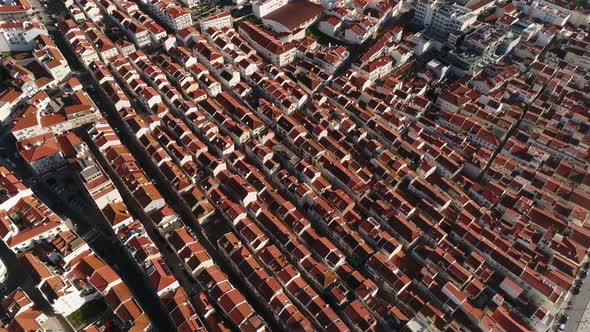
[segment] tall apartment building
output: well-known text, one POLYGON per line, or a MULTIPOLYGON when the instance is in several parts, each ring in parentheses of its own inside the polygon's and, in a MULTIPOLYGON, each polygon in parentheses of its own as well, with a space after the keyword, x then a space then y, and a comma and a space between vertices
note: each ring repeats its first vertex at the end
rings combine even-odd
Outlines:
POLYGON ((468 34, 458 48, 448 53, 447 58, 452 65, 461 72, 466 72, 473 73, 502 55, 496 53, 501 44, 511 36, 501 29, 491 25, 482 25, 474 31, 468 34))
POLYGON ((445 0, 419 0, 416 5, 416 9, 413 21, 418 24, 423 26, 427 30, 431 36, 440 41, 445 42, 451 33, 457 31, 464 31, 472 24, 476 21, 478 10, 476 11, 445 0))

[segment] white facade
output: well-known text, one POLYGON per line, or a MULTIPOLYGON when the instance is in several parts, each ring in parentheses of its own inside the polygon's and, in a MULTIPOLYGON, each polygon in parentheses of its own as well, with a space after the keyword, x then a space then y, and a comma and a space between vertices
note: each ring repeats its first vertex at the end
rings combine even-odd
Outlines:
POLYGON ((341 21, 338 21, 338 24, 335 25, 326 20, 323 20, 318 23, 318 30, 330 36, 334 37, 338 28, 341 26, 341 21))
POLYGON ((252 3, 252 10, 254 14, 257 18, 261 18, 278 9, 287 4, 289 0, 267 0, 265 1, 263 0, 252 3))
POLYGON ((101 294, 97 291, 85 297, 81 297, 81 292, 73 286, 71 285, 63 290, 64 294, 58 298, 51 304, 56 313, 67 316, 79 309, 85 304, 101 296, 101 294))
POLYGON ((567 11, 562 8, 550 3, 543 1, 535 1, 528 6, 523 7, 523 12, 532 17, 540 20, 544 22, 550 23, 559 26, 563 26, 566 24, 570 17, 569 11, 567 11))
POLYGON ((585 68, 586 70, 590 70, 590 52, 587 51, 583 52, 571 52, 574 50, 569 50, 566 54, 564 58, 565 61, 572 64, 585 68))
POLYGON ((439 40, 446 40, 450 33, 457 31, 464 31, 476 21, 477 17, 477 13, 473 12, 469 9, 455 4, 449 4, 442 1, 434 0, 420 0, 416 5, 416 10, 413 20, 426 28, 439 40))
POLYGON ((18 52, 31 51, 35 45, 34 39, 41 34, 47 35, 48 34, 45 28, 40 24, 36 22, 24 21, 26 22, 14 22, 0 21, 0 52, 18 52))
POLYGON ((144 0, 144 2, 149 8, 152 13, 157 16, 160 21, 168 27, 174 31, 178 31, 186 28, 192 26, 192 18, 190 13, 183 8, 170 2, 161 0, 144 0))
POLYGON ((15 116, 15 112, 13 112, 15 106, 19 104, 21 100, 25 97, 23 93, 15 92, 16 96, 15 99, 10 98, 10 100, 4 100, 0 99, 0 125, 5 126, 9 125, 15 116))
POLYGON ((151 45, 152 39, 151 41, 151 36, 148 30, 142 30, 142 31, 132 34, 132 37, 134 41, 140 48, 143 47, 151 45))
POLYGON ((224 12, 204 19, 200 22, 200 30, 203 32, 210 28, 220 29, 225 27, 230 28, 232 27, 233 21, 232 17, 228 12, 224 12))
POLYGON ((199 3, 199 1, 195 0, 181 0, 179 1, 187 7, 190 8, 197 6, 199 3))
POLYGON ((14 243, 9 247, 13 252, 18 253, 25 251, 33 247, 38 243, 46 239, 55 237, 59 233, 68 229, 66 225, 62 223, 53 228, 51 228, 40 234, 34 237, 29 238, 17 243, 14 243))
POLYGON ((61 63, 57 66, 49 68, 45 62, 43 65, 45 69, 49 72, 56 81, 62 81, 64 80, 70 75, 71 71, 69 67, 65 61, 65 63, 61 63))
POLYGON ((517 3, 523 12, 529 16, 540 20, 549 23, 559 26, 563 26, 569 22, 575 25, 588 25, 588 15, 577 11, 562 7, 551 2, 540 0, 536 0, 529 3, 521 1, 517 3))

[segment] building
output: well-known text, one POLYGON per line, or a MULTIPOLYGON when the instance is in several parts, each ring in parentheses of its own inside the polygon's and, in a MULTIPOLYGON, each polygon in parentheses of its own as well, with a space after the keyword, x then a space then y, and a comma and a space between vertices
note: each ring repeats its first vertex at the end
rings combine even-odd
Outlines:
POLYGON ((18 52, 31 51, 35 46, 35 39, 40 35, 48 35, 47 31, 43 25, 36 21, 0 21, 0 52, 18 52))
POLYGON ((476 21, 477 17, 477 13, 466 7, 444 0, 419 0, 416 5, 416 10, 413 19, 414 22, 422 26, 436 39, 444 43, 448 37, 452 32, 459 31, 464 31, 476 21))
POLYGON ((287 65, 295 60, 296 53, 296 49, 292 42, 283 43, 267 32, 256 26, 252 22, 245 22, 241 23, 238 30, 241 36, 247 41, 264 57, 274 64, 280 67, 287 65))
POLYGON ((71 70, 67 62, 53 41, 47 35, 41 34, 34 40, 36 45, 33 54, 34 59, 57 81, 59 82, 63 81, 70 76, 71 70))
POLYGON ((22 252, 42 243, 46 240, 67 229, 67 227, 60 218, 36 197, 30 189, 17 179, 6 168, 0 167, 0 174, 1 184, 5 192, 0 199, 0 236, 10 250, 16 253, 22 252), (12 183, 5 181, 13 179, 12 183))
POLYGON ((358 23, 354 23, 344 30, 344 40, 350 43, 355 44, 361 44, 373 36, 376 31, 378 26, 373 22, 369 20, 364 20, 358 23))
POLYGON ((0 303, 0 310, 4 317, 8 318, 8 323, 5 327, 7 331, 40 331, 44 330, 43 323, 47 321, 48 317, 41 311, 36 308, 35 304, 23 290, 19 287, 11 293, 5 296, 0 303))
POLYGON ((17 149, 22 158, 27 162, 35 174, 43 174, 65 166, 66 164, 63 154, 54 136, 50 135, 42 135, 38 138, 29 139, 19 142, 17 149))
POLYGON ((341 20, 334 16, 327 16, 319 21, 318 25, 318 29, 322 32, 330 36, 335 36, 337 31, 342 25, 342 20, 341 20))
MULTIPOLYGON (((143 25, 133 20, 125 13, 116 9, 112 14, 111 17, 117 22, 120 27, 126 34, 129 38, 135 44, 137 48, 145 47, 151 45, 152 41, 151 34, 149 30, 143 25)), ((127 46, 122 42, 118 42, 118 45, 120 48, 126 46, 129 50, 129 46, 127 46)))
POLYGON ((8 89, 0 95, 0 122, 3 127, 8 126, 12 121, 16 115, 15 109, 18 107, 25 96, 22 92, 18 91, 15 89, 8 89))
POLYGON ((542 0, 535 0, 530 2, 520 1, 516 2, 521 11, 532 18, 538 19, 544 22, 556 25, 561 27, 569 22, 575 25, 581 25, 583 26, 588 24, 588 14, 582 14, 581 11, 576 10, 575 5, 573 8, 569 8, 572 4, 563 3, 556 1, 555 2, 542 0), (587 16, 584 19, 583 15, 587 16))
POLYGON ((93 61, 99 60, 99 56, 86 37, 75 22, 71 20, 67 20, 60 23, 60 27, 65 38, 68 42, 73 52, 78 55, 78 57, 81 61, 86 66, 93 61))
POLYGON ((586 69, 586 70, 590 70, 590 51, 572 47, 566 47, 566 54, 564 58, 565 62, 571 63, 586 69))
POLYGON ((61 98, 54 98, 53 106, 49 108, 52 112, 48 112, 44 109, 40 109, 32 105, 16 117, 12 124, 11 132, 15 139, 19 141, 36 137, 41 137, 41 135, 51 134, 58 135, 85 124, 93 122, 101 118, 101 114, 87 95, 81 91, 76 91, 70 94, 65 95, 61 98))
POLYGON ((177 31, 182 30, 191 26, 192 26, 192 20, 190 12, 168 0, 144 0, 144 2, 148 7, 152 14, 163 24, 170 29, 177 31))
POLYGON ((304 0, 294 0, 270 12, 261 18, 263 23, 279 34, 284 33, 296 34, 299 33, 305 36, 303 30, 313 24, 324 11, 323 7, 317 4, 304 0), (297 15, 293 15, 293 13, 297 13, 297 15))
POLYGON ((456 72, 461 74, 467 72, 474 73, 483 67, 499 58, 502 54, 496 54, 501 44, 508 38, 508 34, 504 30, 488 24, 479 26, 475 31, 468 34, 464 39, 460 46, 448 53, 449 63, 453 65, 456 72))
POLYGON ((87 145, 78 138, 72 131, 57 138, 64 157, 76 172, 89 197, 101 210, 109 203, 122 201, 121 195, 115 187, 113 183, 91 156, 87 145))
POLYGON ((201 32, 203 32, 210 28, 218 29, 227 28, 232 28, 233 20, 231 15, 227 10, 222 12, 218 13, 200 20, 199 25, 201 32))
POLYGON ((254 14, 257 18, 261 18, 282 7, 286 5, 290 0, 259 0, 252 3, 252 10, 254 14))
POLYGON ((200 2, 201 1, 195 0, 180 0, 181 3, 187 7, 190 8, 197 6, 200 2))

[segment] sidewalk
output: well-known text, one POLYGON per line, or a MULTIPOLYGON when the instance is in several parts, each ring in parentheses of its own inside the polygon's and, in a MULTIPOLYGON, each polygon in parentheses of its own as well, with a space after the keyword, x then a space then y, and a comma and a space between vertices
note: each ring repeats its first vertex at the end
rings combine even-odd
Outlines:
POLYGON ((590 281, 588 281, 583 284, 579 294, 575 295, 571 298, 571 309, 565 311, 565 313, 569 314, 569 319, 566 325, 565 331, 570 332, 574 332, 579 331, 581 332, 590 331, 590 281))
POLYGON ((584 311, 582 316, 578 324, 576 331, 581 331, 579 332, 586 331, 590 331, 590 305, 587 304, 584 311))

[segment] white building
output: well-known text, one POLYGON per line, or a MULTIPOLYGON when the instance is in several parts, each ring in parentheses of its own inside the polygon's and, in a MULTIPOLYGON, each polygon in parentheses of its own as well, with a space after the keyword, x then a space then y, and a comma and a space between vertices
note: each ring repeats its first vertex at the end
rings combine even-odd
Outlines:
POLYGON ((227 10, 222 12, 205 18, 201 20, 199 24, 200 26, 200 30, 203 32, 210 28, 220 29, 225 27, 232 28, 233 20, 231 15, 227 10))
POLYGON ((291 34, 293 39, 302 39, 305 35, 304 30, 313 24, 324 11, 323 7, 315 3, 304 0, 292 0, 262 17, 262 22, 264 25, 269 27, 278 34, 291 34))
MULTIPOLYGON (((96 291, 85 296, 81 296, 84 294, 82 290, 78 289, 68 281, 57 275, 52 277, 62 279, 61 284, 63 284, 63 288, 58 289, 62 294, 51 303, 52 308, 55 312, 64 316, 68 316, 79 309, 85 304, 102 296, 100 292, 96 291)), ((39 284, 38 288, 42 290, 49 281, 50 280, 44 280, 39 284)), ((52 281, 54 287, 59 287, 54 284, 57 282, 52 281)), ((43 291, 42 294, 46 295, 43 291)), ((51 285, 46 287, 52 287, 51 285)))
POLYGON ((252 10, 254 14, 257 18, 261 18, 278 9, 287 4, 289 0, 260 0, 252 3, 252 10))
POLYGON ((568 48, 564 60, 569 63, 585 68, 586 70, 590 70, 590 51, 577 49, 573 48, 568 48))
POLYGON ((27 0, 3 0, 2 3, 2 10, 0 10, 0 20, 16 20, 21 21, 26 20, 30 18, 33 11, 31 6, 27 0))
POLYGON ((544 22, 550 23, 559 26, 563 26, 567 23, 570 18, 570 11, 564 8, 549 2, 541 0, 542 1, 533 1, 532 3, 525 5, 521 7, 523 12, 529 16, 540 20, 544 22))
POLYGON ((57 234, 68 229, 61 219, 35 197, 31 190, 28 188, 18 192, 0 204, 0 213, 5 219, 1 226, 4 236, 2 239, 12 252, 19 253, 29 249, 49 238, 53 238, 57 234), (6 214, 8 210, 12 211, 10 215, 6 214))
POLYGON ((521 10, 521 11, 530 16, 562 27, 566 22, 576 26, 588 26, 590 23, 590 14, 584 7, 577 5, 572 1, 561 1, 539 0, 530 1, 518 0, 514 2, 521 10))
POLYGON ((446 41, 450 33, 457 31, 464 31, 476 21, 478 12, 454 3, 450 3, 444 0, 419 0, 416 5, 416 10, 413 19, 416 23, 422 26, 429 31, 432 36, 441 41, 446 41))
MULTIPOLYGON (((44 67, 44 68, 55 80, 60 82, 66 79, 71 73, 70 67, 65 59, 59 50, 52 41, 49 40, 47 44, 43 46, 40 42, 39 44, 43 47, 33 52, 33 56, 36 61, 44 67)), ((37 41, 45 41, 50 38, 43 36, 45 38, 38 38, 37 41)))
POLYGON ((190 8, 197 6, 199 3, 199 1, 195 0, 180 0, 181 3, 187 7, 190 8))
POLYGON ((355 23, 345 30, 344 35, 344 40, 350 43, 357 44, 361 44, 371 37, 375 33, 377 26, 373 24, 369 24, 365 25, 360 23, 355 23))
POLYGON ((328 35, 333 37, 335 36, 337 31, 342 25, 342 21, 336 17, 332 16, 329 16, 319 21, 318 26, 318 30, 328 35))
POLYGON ((14 89, 9 89, 0 95, 0 125, 5 126, 9 125, 15 116, 15 112, 13 112, 16 106, 20 104, 21 100, 23 100, 25 96, 24 94, 14 89))
POLYGON ((144 0, 144 2, 148 7, 152 14, 156 16, 161 22, 169 28, 175 31, 178 31, 186 28, 192 26, 192 18, 190 12, 179 6, 167 0, 144 0))
POLYGON ((19 52, 30 51, 34 48, 35 44, 34 40, 41 34, 48 35, 48 33, 44 26, 40 22, 22 21, 0 21, 0 52, 19 52))

